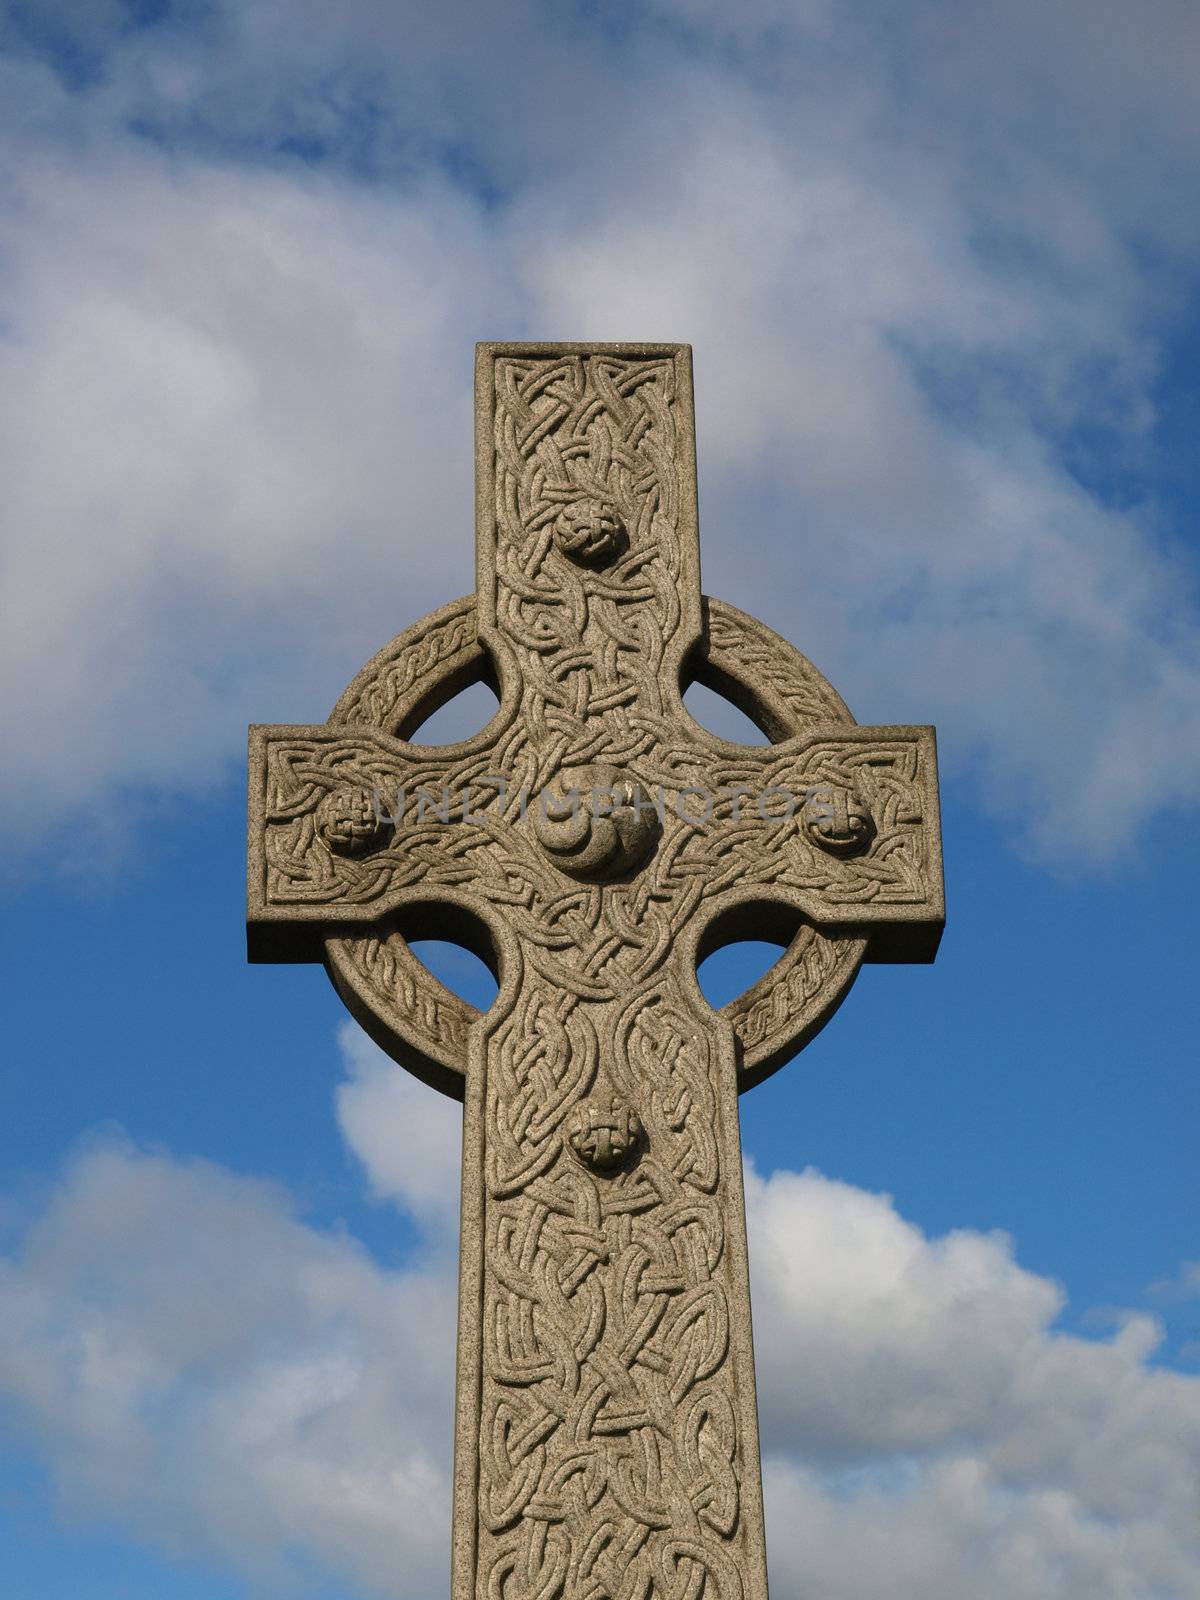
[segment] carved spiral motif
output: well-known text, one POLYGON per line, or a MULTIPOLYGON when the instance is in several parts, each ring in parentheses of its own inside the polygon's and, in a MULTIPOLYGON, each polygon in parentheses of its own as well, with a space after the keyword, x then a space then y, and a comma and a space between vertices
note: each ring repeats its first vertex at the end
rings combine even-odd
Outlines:
POLYGON ((562 769, 553 784, 536 799, 532 813, 534 832, 545 851, 558 868, 575 878, 603 880, 619 876, 642 861, 661 835, 661 822, 654 801, 640 783, 610 766, 588 766, 562 769))
POLYGON ((875 825, 869 809, 852 791, 836 785, 822 784, 809 791, 801 813, 802 826, 808 837, 828 853, 840 856, 857 854, 868 847, 875 835, 875 825))
POLYGON ((582 565, 597 566, 607 565, 625 552, 629 544, 628 534, 619 512, 610 502, 589 497, 573 501, 563 508, 555 522, 554 537, 558 548, 572 560, 582 565))
POLYGON ((391 836, 391 824, 378 811, 374 795, 363 789, 338 789, 327 793, 318 805, 315 816, 315 827, 317 834, 330 852, 339 856, 360 857, 385 844, 391 836))

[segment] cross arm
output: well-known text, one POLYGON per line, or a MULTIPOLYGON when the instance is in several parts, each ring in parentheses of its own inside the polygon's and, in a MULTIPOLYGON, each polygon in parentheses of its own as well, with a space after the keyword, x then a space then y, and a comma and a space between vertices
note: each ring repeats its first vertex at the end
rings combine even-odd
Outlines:
POLYGON ((753 936, 755 907, 777 906, 799 913, 827 932, 867 939, 867 961, 929 962, 935 955, 945 921, 935 736, 931 726, 822 727, 763 750, 718 742, 722 755, 705 763, 706 783, 677 789, 677 804, 694 822, 684 836, 673 871, 703 875, 705 898, 721 896, 726 934, 736 925, 739 936, 753 936))
POLYGON ((255 725, 249 731, 247 938, 251 962, 320 960, 325 936, 371 924, 411 903, 491 880, 498 891, 521 867, 502 838, 500 820, 505 785, 493 775, 494 747, 478 738, 463 746, 418 748, 374 729, 325 724, 308 726, 255 725))

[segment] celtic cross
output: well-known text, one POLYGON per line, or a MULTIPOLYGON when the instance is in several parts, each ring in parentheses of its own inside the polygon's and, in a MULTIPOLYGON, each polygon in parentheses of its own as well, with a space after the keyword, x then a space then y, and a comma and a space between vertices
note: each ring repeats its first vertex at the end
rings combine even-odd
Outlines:
POLYGON ((858 727, 832 687, 798 652, 753 618, 700 592, 690 348, 678 345, 480 345, 476 381, 477 591, 401 633, 362 669, 324 724, 251 729, 248 938, 252 961, 323 960, 348 1008, 393 1058, 464 1103, 452 1600, 764 1600, 767 1594, 737 1094, 789 1059, 834 1011, 864 960, 931 961, 943 921, 934 738, 929 727, 858 727), (739 1000, 716 1014, 697 988, 696 962, 724 942, 751 935, 786 945, 780 961, 739 1000), (492 963, 500 993, 485 1015, 444 989, 410 952, 408 938, 450 936, 492 963), (500 709, 479 736, 444 747, 411 739, 431 710, 479 679, 496 688, 500 709), (770 744, 738 745, 710 735, 683 709, 682 688, 696 679, 726 695, 758 722, 770 744))

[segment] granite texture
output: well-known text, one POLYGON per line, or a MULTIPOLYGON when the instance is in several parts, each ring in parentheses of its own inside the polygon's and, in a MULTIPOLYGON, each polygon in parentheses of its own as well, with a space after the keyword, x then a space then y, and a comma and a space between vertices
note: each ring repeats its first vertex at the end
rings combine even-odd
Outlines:
POLYGON ((251 729, 247 935, 251 960, 322 960, 351 1012, 397 1061, 465 1103, 452 1600, 763 1600, 767 1597, 737 1095, 790 1058, 834 1012, 864 960, 931 961, 944 920, 933 729, 860 726, 807 659, 757 621, 700 593, 690 347, 677 345, 479 345, 476 384, 477 591, 406 630, 363 668, 323 725, 251 729), (696 962, 723 941, 772 937, 787 945, 781 960, 747 995, 715 1014, 695 984, 696 962), (411 954, 407 939, 456 938, 494 966, 501 990, 486 1016, 445 990, 411 954), (423 746, 408 738, 436 706, 479 679, 496 687, 500 710, 481 735, 457 745, 423 746), (682 707, 681 686, 696 678, 736 701, 770 737, 766 747, 729 744, 699 727, 682 707))

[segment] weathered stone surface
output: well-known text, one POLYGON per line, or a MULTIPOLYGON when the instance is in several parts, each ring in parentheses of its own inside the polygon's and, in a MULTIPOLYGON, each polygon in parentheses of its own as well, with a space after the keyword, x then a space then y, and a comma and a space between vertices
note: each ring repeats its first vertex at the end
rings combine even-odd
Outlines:
POLYGON ((690 350, 684 346, 482 345, 476 362, 477 591, 404 632, 362 669, 324 725, 251 729, 248 932, 252 960, 323 960, 350 1010, 397 1060, 465 1103, 452 1600, 765 1600, 766 1586, 736 1093, 785 1061, 835 1010, 863 960, 932 960, 943 917, 933 730, 860 726, 806 658, 752 618, 700 594, 690 350), (726 939, 750 935, 790 941, 780 962, 746 996, 715 1015, 695 985, 696 959, 726 939), (495 965, 501 992, 485 1017, 445 990, 410 953, 405 936, 457 937, 495 965), (485 732, 457 746, 423 747, 406 739, 432 709, 472 680, 495 683, 501 708, 485 732), (764 748, 729 744, 696 725, 682 707, 681 685, 696 677, 738 702, 774 741, 764 748))

